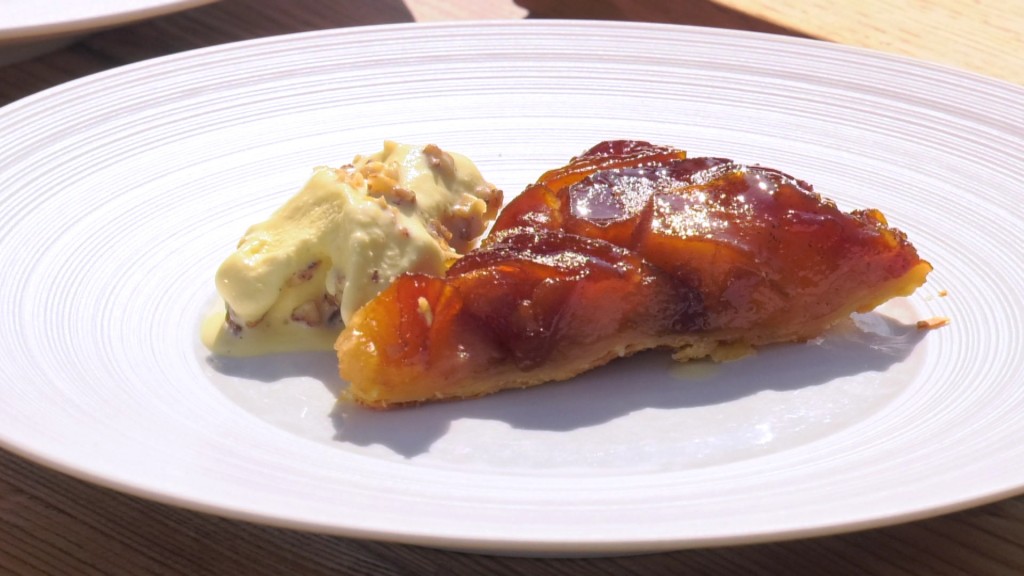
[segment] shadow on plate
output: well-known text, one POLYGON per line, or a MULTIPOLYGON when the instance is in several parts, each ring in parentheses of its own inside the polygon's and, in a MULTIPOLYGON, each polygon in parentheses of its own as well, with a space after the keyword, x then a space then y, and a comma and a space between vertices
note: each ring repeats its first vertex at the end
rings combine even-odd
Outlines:
POLYGON ((339 379, 337 359, 333 352, 302 352, 253 357, 234 357, 207 355, 205 361, 210 368, 223 375, 264 383, 272 383, 285 379, 298 377, 311 378, 319 381, 336 397, 347 385, 339 379))
POLYGON ((434 442, 445 435, 453 421, 464 419, 501 421, 518 430, 569 431, 601 424, 643 409, 682 409, 721 404, 765 391, 785 391, 823 384, 839 378, 872 372, 881 372, 907 358, 922 339, 924 332, 877 313, 868 313, 836 327, 826 336, 808 343, 770 346, 747 358, 720 364, 704 361, 675 364, 665 351, 651 351, 620 360, 567 381, 523 390, 513 390, 477 399, 437 403, 386 411, 370 410, 346 401, 338 402, 332 416, 337 440, 361 446, 382 445, 407 458, 427 452, 434 442))

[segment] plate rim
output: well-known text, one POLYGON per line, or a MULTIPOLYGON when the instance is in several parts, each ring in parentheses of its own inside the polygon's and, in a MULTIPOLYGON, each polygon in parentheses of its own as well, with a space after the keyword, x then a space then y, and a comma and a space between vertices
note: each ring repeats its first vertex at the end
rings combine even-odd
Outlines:
POLYGON ((137 2, 126 0, 112 11, 109 1, 101 3, 103 8, 88 16, 70 19, 55 18, 48 21, 0 25, 0 48, 9 47, 22 43, 53 40, 57 38, 89 33, 119 25, 132 23, 214 3, 219 0, 148 0, 146 5, 140 7, 137 2))

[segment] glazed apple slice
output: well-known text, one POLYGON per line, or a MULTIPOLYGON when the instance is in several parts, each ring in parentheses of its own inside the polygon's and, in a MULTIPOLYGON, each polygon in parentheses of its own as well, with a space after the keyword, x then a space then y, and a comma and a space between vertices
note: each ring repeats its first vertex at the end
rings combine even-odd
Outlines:
POLYGON ((527 386, 545 381, 564 379, 640 349, 672 344, 678 335, 702 332, 708 320, 699 295, 690 285, 682 284, 630 251, 604 241, 553 231, 511 233, 456 261, 445 278, 407 274, 357 312, 337 343, 342 377, 350 382, 349 395, 366 405, 383 406, 443 398, 478 396, 506 388, 527 386))

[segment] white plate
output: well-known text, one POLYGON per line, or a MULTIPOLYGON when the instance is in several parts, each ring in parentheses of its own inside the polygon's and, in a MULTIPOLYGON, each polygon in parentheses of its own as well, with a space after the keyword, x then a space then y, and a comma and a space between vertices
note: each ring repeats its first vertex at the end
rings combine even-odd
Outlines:
POLYGON ((626 23, 490 22, 372 27, 265 39, 162 58, 72 82, 0 109, 4 153, 0 158, 0 302, 5 313, 0 321, 0 445, 70 474, 142 496, 227 516, 322 532, 480 551, 540 554, 627 553, 820 535, 917 519, 1006 497, 1024 491, 1024 349, 1021 338, 1024 309, 1024 205, 1018 200, 1024 159, 1024 89, 964 73, 831 44, 729 31, 626 23), (469 401, 382 413, 343 406, 332 412, 332 393, 340 388, 330 354, 232 362, 209 359, 196 338, 200 318, 214 298, 212 273, 243 231, 300 187, 314 165, 343 163, 388 139, 440 145, 467 154, 509 194, 603 138, 639 138, 776 167, 810 181, 846 208, 879 206, 937 268, 926 286, 816 343, 777 347, 731 365, 674 367, 657 352, 621 362, 567 383, 469 401), (939 314, 953 318, 949 327, 921 333, 906 324, 939 314))
POLYGON ((158 16, 213 2, 214 0, 3 0, 0 4, 0 66, 32 57, 72 42, 80 36, 98 30, 158 16))

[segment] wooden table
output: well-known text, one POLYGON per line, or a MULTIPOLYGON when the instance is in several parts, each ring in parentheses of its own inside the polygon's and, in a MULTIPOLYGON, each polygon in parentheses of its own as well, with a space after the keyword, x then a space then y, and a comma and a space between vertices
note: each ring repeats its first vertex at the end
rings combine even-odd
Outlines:
MULTIPOLYGON (((924 521, 833 537, 751 546, 608 559, 535 559, 487 557, 302 533, 228 520, 150 502, 87 484, 0 451, 0 574, 436 574, 766 574, 1024 574, 1024 496, 924 521)), ((269 35, 324 28, 427 20, 541 17, 618 19, 683 23, 798 35, 870 47, 965 68, 1024 85, 1024 3, 1019 0, 780 0, 770 3, 753 0, 635 0, 595 0, 571 3, 548 0, 374 0, 226 0, 185 12, 98 33, 58 51, 0 69, 0 104, 93 72, 182 50, 269 35)))

